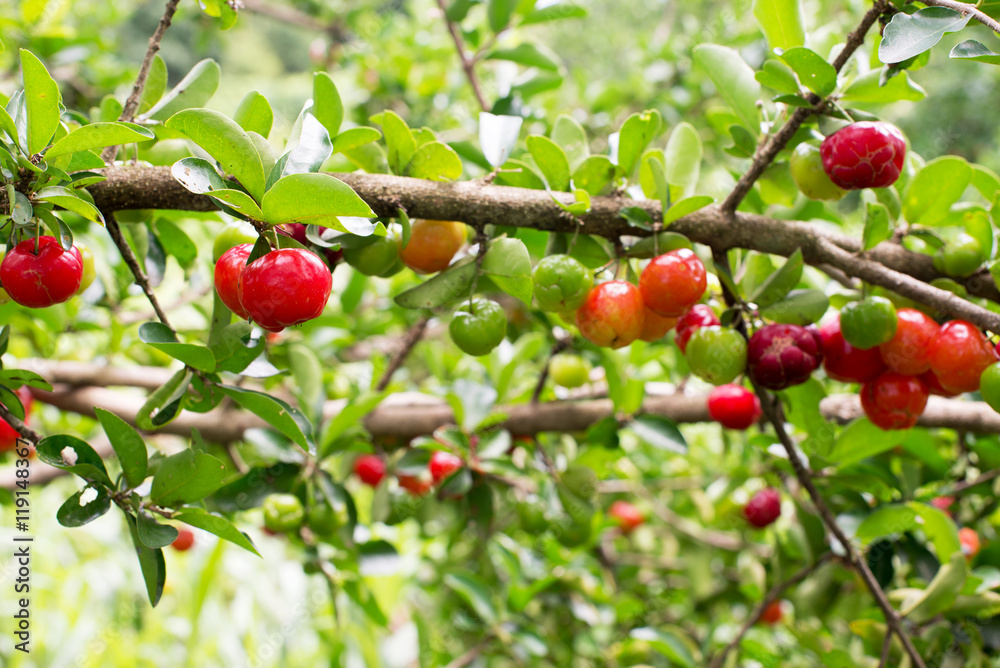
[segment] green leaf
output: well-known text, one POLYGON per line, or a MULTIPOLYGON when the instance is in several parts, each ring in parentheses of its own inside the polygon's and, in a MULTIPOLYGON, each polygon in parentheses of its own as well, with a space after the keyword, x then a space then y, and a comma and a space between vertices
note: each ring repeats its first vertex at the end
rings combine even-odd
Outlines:
POLYGON ((351 150, 379 140, 383 136, 377 129, 363 126, 349 129, 339 133, 333 140, 332 150, 333 154, 339 153, 351 150))
POLYGON ((760 132, 760 114, 756 104, 760 96, 760 84, 755 80, 754 72, 734 49, 713 44, 701 44, 693 48, 694 61, 711 79, 719 95, 723 98, 753 137, 757 137, 760 132))
POLYGON ((784 52, 780 56, 795 72, 802 84, 821 97, 825 97, 831 94, 836 87, 837 79, 837 73, 834 67, 819 55, 807 48, 801 46, 797 46, 784 52))
POLYGON ((533 285, 531 277, 532 267, 529 253, 523 241, 518 239, 498 238, 489 242, 489 247, 482 263, 482 272, 500 289, 530 306, 533 293, 533 285))
MULTIPOLYGON (((275 165, 282 165, 273 167, 268 179, 269 182, 276 182, 282 177, 294 174, 318 172, 323 163, 332 155, 332 145, 327 130, 315 117, 310 111, 303 111, 296 125, 299 129, 294 147, 286 153, 275 165)), ((293 143, 290 138, 289 144, 293 143)))
POLYGON ((988 168, 977 164, 972 164, 973 173, 971 183, 987 201, 993 202, 997 192, 1000 192, 1000 176, 988 168))
POLYGON ((550 138, 563 149, 571 165, 577 164, 589 156, 589 147, 586 132, 580 123, 574 118, 567 114, 560 114, 553 125, 550 138))
POLYGON ((221 487, 227 473, 226 467, 219 459, 205 453, 187 449, 162 460, 153 479, 150 494, 150 500, 160 506, 177 506, 197 502, 210 495, 221 487))
POLYGON ((166 576, 165 560, 161 549, 150 549, 143 544, 139 537, 135 519, 132 515, 126 514, 126 519, 139 561, 149 600, 152 606, 156 606, 162 594, 166 576))
POLYGON ((900 606, 900 614, 913 622, 922 623, 951 608, 966 584, 968 567, 964 556, 959 552, 951 555, 950 561, 941 561, 941 565, 934 577, 924 590, 918 590, 912 595, 907 596, 900 606))
POLYGON ((784 94, 795 96, 800 92, 799 83, 793 70, 780 60, 770 59, 763 64, 762 69, 755 73, 756 80, 763 85, 784 94))
POLYGON ((688 449, 686 441, 674 422, 665 417, 652 415, 639 415, 628 425, 641 441, 655 448, 683 455, 687 453, 688 449))
POLYGON ((249 195, 241 190, 231 189, 221 189, 212 191, 207 194, 217 202, 222 205, 230 208, 249 218, 256 220, 262 220, 264 215, 256 201, 249 195))
POLYGON ((645 149, 660 130, 662 119, 660 113, 655 110, 647 110, 641 113, 635 113, 629 116, 623 123, 619 132, 618 151, 618 162, 620 175, 626 178, 630 178, 634 172, 645 149))
POLYGON ((27 133, 27 152, 31 155, 41 152, 49 143, 59 126, 60 116, 60 96, 58 86, 40 60, 28 50, 20 49, 20 56, 24 87, 24 101, 26 109, 27 133))
POLYGON ((188 509, 181 513, 174 515, 172 519, 179 521, 209 532, 242 548, 261 557, 248 535, 238 530, 230 521, 223 517, 196 509, 188 509))
MULTIPOLYGON (((48 391, 52 391, 52 385, 37 373, 31 371, 19 369, 2 369, 0 372, 0 384, 13 388, 17 388, 23 385, 34 387, 48 391)), ((7 344, 9 340, 9 325, 5 325, 0 332, 0 355, 5 354, 7 344)))
POLYGON ((219 389, 242 407, 256 415, 304 449, 311 449, 306 437, 308 429, 308 423, 298 411, 279 399, 263 393, 227 385, 220 385, 219 389))
POLYGON ((865 224, 863 234, 863 250, 870 250, 880 243, 892 237, 892 226, 890 221, 889 212, 886 206, 877 202, 870 202, 866 204, 865 224))
POLYGON ((83 199, 73 190, 60 186, 50 186, 36 192, 34 197, 38 200, 49 202, 81 216, 91 221, 103 223, 104 219, 100 211, 88 201, 83 199))
POLYGON ((488 6, 487 10, 490 27, 494 33, 498 33, 505 29, 509 24, 514 11, 518 4, 518 0, 488 0, 488 6))
POLYGON ((480 145, 483 155, 491 166, 498 167, 506 162, 517 142, 522 124, 524 119, 520 116, 496 115, 486 112, 481 112, 479 116, 479 137, 480 145))
MULTIPOLYGON (((166 89, 168 78, 168 72, 164 59, 158 54, 156 54, 151 64, 144 87, 141 101, 136 111, 137 114, 142 115, 147 113, 152 107, 163 95, 166 89)), ((115 114, 116 119, 121 114, 115 114)))
POLYGON ((829 299, 823 291, 815 289, 791 290, 785 298, 761 310, 762 317, 779 323, 794 324, 802 326, 818 322, 829 308, 829 299))
MULTIPOLYGON (((76 437, 66 434, 45 437, 37 445, 37 452, 40 459, 47 464, 75 474, 90 482, 113 488, 113 484, 102 459, 92 447, 84 441, 76 437)), ((7 401, 4 405, 11 406, 11 402, 7 401)))
POLYGON ((753 0, 753 13, 765 36, 770 50, 781 49, 785 50, 803 45, 805 40, 802 10, 799 0, 753 0))
POLYGON ((914 501, 907 505, 918 515, 917 524, 934 546, 939 562, 944 564, 956 553, 961 554, 961 546, 955 521, 943 511, 935 507, 914 501))
POLYGON ((474 573, 449 572, 445 574, 443 580, 444 584, 456 592, 473 610, 484 622, 491 625, 496 623, 499 619, 499 614, 490 594, 490 588, 484 580, 474 573))
POLYGON ((882 537, 909 532, 917 528, 917 512, 909 505, 888 505, 881 507, 864 519, 857 529, 855 537, 864 544, 869 544, 882 537))
POLYGON ((536 67, 543 70, 554 71, 560 71, 561 65, 558 56, 550 50, 542 46, 530 43, 523 43, 515 47, 504 49, 492 49, 484 59, 511 61, 529 67, 536 67))
POLYGON ((197 258, 198 250, 197 246, 178 224, 165 218, 157 218, 154 224, 154 228, 157 237, 166 252, 177 260, 181 267, 189 269, 197 258))
POLYGON ((525 16, 520 23, 521 27, 555 20, 571 18, 582 18, 587 16, 587 10, 573 3, 564 2, 548 5, 542 8, 533 10, 527 14, 525 16))
POLYGON ((700 166, 703 155, 702 143, 699 134, 692 125, 686 122, 680 122, 673 130, 667 143, 664 156, 665 160, 665 176, 668 184, 681 188, 686 195, 692 193, 697 184, 700 173, 700 166))
POLYGON ((162 386, 153 392, 137 413, 136 420, 137 427, 145 431, 151 431, 168 423, 178 416, 180 412, 180 403, 188 388, 193 374, 191 370, 185 367, 179 370, 162 386))
POLYGON ((131 123, 112 122, 114 123, 95 123, 83 126, 74 130, 54 143, 45 153, 46 159, 50 160, 56 157, 82 151, 129 143, 143 142, 154 139, 155 135, 149 130, 141 126, 131 123))
POLYGON ((629 633, 629 637, 648 643, 655 651, 664 655, 671 663, 688 668, 693 668, 698 665, 688 643, 684 641, 681 629, 676 630, 665 628, 642 627, 633 629, 629 633))
POLYGON ((244 130, 234 121, 218 112, 206 109, 187 109, 172 116, 164 123, 167 128, 180 132, 191 139, 222 165, 223 169, 232 174, 258 202, 264 194, 265 178, 262 161, 254 143, 244 130))
POLYGON ((221 78, 221 69, 217 62, 211 59, 204 59, 196 64, 182 80, 172 89, 168 92, 144 115, 154 120, 164 121, 180 111, 204 106, 212 97, 218 88, 221 78))
POLYGON ((101 408, 95 408, 95 413, 112 446, 119 461, 127 484, 131 488, 137 487, 146 479, 148 463, 146 447, 142 438, 136 430, 115 414, 101 408))
POLYGON ((902 203, 902 213, 910 224, 931 225, 939 223, 949 214, 951 206, 959 200, 972 179, 972 169, 964 159, 956 156, 942 156, 928 162, 909 182, 902 203))
POLYGON ((569 190, 570 172, 570 167, 568 158, 562 148, 552 140, 540 135, 532 135, 527 138, 526 143, 528 149, 547 182, 550 189, 556 191, 565 192, 569 190))
POLYGON ((709 196, 692 196, 677 202, 666 211, 663 216, 663 225, 666 226, 679 219, 712 204, 716 200, 709 196))
POLYGON ((295 222, 333 228, 342 232, 350 232, 338 220, 338 216, 374 217, 372 210, 346 183, 326 174, 306 173, 286 176, 276 182, 263 197, 262 206, 264 220, 273 225, 295 222))
POLYGON ((757 304, 759 308, 766 308, 783 299, 798 283, 801 278, 804 264, 801 249, 796 249, 780 269, 770 275, 764 283, 757 287, 749 297, 749 301, 757 304))
POLYGON ((272 128, 273 122, 273 112, 269 102, 259 91, 251 91, 242 100, 234 113, 233 120, 247 132, 255 132, 267 139, 272 128))
POLYGON ((926 95, 925 91, 911 80, 907 72, 901 72, 882 85, 881 81, 882 69, 869 72, 856 78, 843 92, 841 99, 844 103, 861 104, 886 104, 899 101, 921 101, 926 95))
POLYGON ((460 298, 468 295, 473 278, 476 274, 475 258, 468 258, 450 266, 443 271, 415 287, 398 294, 394 299, 395 303, 404 308, 416 309, 435 308, 451 304, 460 298))
POLYGON ((843 467, 876 455, 891 449, 903 443, 908 433, 906 430, 883 430, 877 427, 866 418, 859 418, 848 425, 841 433, 834 444, 833 449, 828 458, 837 466, 843 467))
POLYGON ((416 144, 412 133, 405 121, 392 111, 386 110, 377 118, 371 119, 381 124, 387 147, 387 158, 389 166, 393 173, 403 175, 405 169, 416 151, 416 144))
POLYGON ((336 137, 344 118, 344 107, 337 88, 331 77, 325 72, 315 72, 313 78, 313 102, 312 112, 328 132, 331 138, 336 137))
POLYGON ((137 534, 141 542, 148 548, 156 549, 165 547, 171 544, 177 537, 179 533, 175 527, 168 525, 158 523, 150 515, 145 512, 140 510, 137 516, 137 534))
POLYGON ((441 181, 454 181, 461 177, 463 169, 461 158, 449 145, 435 141, 424 144, 417 149, 406 168, 405 172, 409 177, 441 181))
POLYGON ((76 492, 65 501, 58 510, 56 517, 60 525, 71 528, 80 527, 104 515, 111 509, 111 499, 108 490, 103 487, 89 487, 76 492), (81 506, 81 499, 91 489, 96 490, 96 497, 81 506))
POLYGON ((375 409, 387 395, 386 391, 381 393, 364 393, 357 397, 350 400, 327 424, 322 434, 320 451, 321 457, 326 455, 337 439, 351 427, 361 424, 365 416, 375 409))
POLYGON ((987 47, 981 43, 975 40, 966 40, 953 47, 948 56, 953 59, 963 59, 995 65, 1000 65, 1000 54, 993 52, 987 47))
POLYGON ((215 372, 216 364, 215 358, 210 349, 202 345, 181 343, 177 341, 176 336, 170 328, 160 322, 148 322, 139 327, 139 339, 154 348, 163 352, 193 368, 206 373, 215 372))
POLYGON ((918 55, 930 49, 940 41, 944 35, 962 29, 972 17, 971 13, 965 15, 953 9, 938 7, 927 7, 910 14, 899 12, 894 14, 890 23, 884 27, 882 40, 879 45, 878 55, 881 62, 889 64, 901 62, 918 55))
POLYGON ((204 159, 195 157, 188 157, 175 162, 171 168, 171 175, 187 189, 194 193, 203 194, 218 190, 226 190, 230 186, 222 177, 211 163, 204 159))
POLYGON ((593 196, 597 196, 615 178, 616 167, 608 157, 603 155, 593 155, 584 159, 573 173, 572 178, 572 183, 575 188, 584 190, 593 196))
POLYGON ((217 339, 210 347, 217 360, 218 369, 234 373, 242 373, 251 362, 260 356, 266 346, 266 337, 251 338, 252 326, 243 320, 233 323, 224 325, 219 331, 217 339))

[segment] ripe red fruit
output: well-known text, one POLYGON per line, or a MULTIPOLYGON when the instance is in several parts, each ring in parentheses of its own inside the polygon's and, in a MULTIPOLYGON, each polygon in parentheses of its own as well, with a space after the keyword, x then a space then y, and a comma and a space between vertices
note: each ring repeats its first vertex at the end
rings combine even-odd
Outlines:
POLYGON ((310 241, 306 235, 307 225, 300 223, 287 223, 278 226, 278 231, 284 233, 307 248, 311 249, 324 258, 331 271, 333 270, 337 263, 341 261, 343 257, 343 250, 334 250, 330 248, 326 248, 318 247, 310 241))
POLYGON ((928 357, 931 370, 945 390, 958 393, 975 391, 979 389, 981 375, 985 369, 998 361, 996 350, 976 326, 966 321, 954 320, 944 324, 931 342, 928 357))
POLYGON ((905 139, 899 129, 886 122, 855 122, 824 139, 820 149, 824 169, 832 181, 838 186, 845 189, 855 189, 887 187, 896 181, 903 167, 906 151, 905 139))
POLYGON ((743 386, 732 384, 726 384, 714 388, 708 396, 708 409, 710 417, 727 428, 742 430, 746 429, 759 419, 762 413, 759 399, 755 394, 743 386))
POLYGON ((981 545, 980 539, 977 533, 974 529, 967 527, 959 529, 958 534, 962 551, 966 558, 971 560, 980 551, 981 545))
POLYGON ((908 429, 914 426, 926 405, 929 392, 927 385, 920 377, 908 376, 891 371, 885 371, 873 380, 862 385, 860 392, 860 400, 865 413, 870 421, 883 430, 908 429))
POLYGON ((645 324, 645 305, 639 288, 629 282, 621 280, 612 280, 595 286, 588 294, 583 304, 576 312, 576 323, 582 336, 597 345, 614 348, 619 348, 630 344, 642 334, 645 324))
POLYGON ((74 295, 80 287, 83 275, 83 260, 76 246, 65 252, 57 240, 50 236, 42 236, 37 239, 37 254, 35 238, 26 239, 7 252, 0 264, 0 284, 12 300, 21 305, 32 308, 40 308, 64 302, 74 295))
POLYGON ((460 469, 464 464, 463 460, 459 457, 451 453, 444 451, 435 451, 431 457, 428 466, 429 471, 435 484, 440 482, 460 469))
POLYGON ((383 478, 385 474, 386 468, 385 464, 380 457, 372 454, 365 454, 356 459, 354 465, 354 472, 360 478, 363 483, 373 487, 377 486, 383 478))
POLYGON ((190 530, 185 528, 180 528, 178 531, 178 535, 171 545, 176 550, 182 552, 189 550, 193 545, 195 541, 194 533, 190 530))
MULTIPOLYGON (((21 435, 11 425, 4 420, 0 418, 0 453, 13 450, 17 448, 17 442, 21 435)), ((15 391, 24 407, 25 417, 23 421, 27 424, 31 411, 33 398, 27 386, 23 386, 15 391)))
POLYGON ((878 376, 887 367, 883 361, 878 347, 862 350, 852 347, 842 336, 838 317, 819 328, 824 354, 823 367, 830 378, 843 382, 865 382, 878 376))
POLYGON ((958 396, 959 392, 953 392, 948 390, 943 387, 935 374, 931 370, 919 375, 919 377, 927 384, 930 394, 949 398, 958 396))
POLYGON ((954 516, 949 508, 955 503, 955 498, 951 496, 939 496, 931 499, 929 504, 945 513, 950 517, 954 516))
POLYGON ((701 327, 714 326, 720 326, 721 322, 711 307, 705 304, 695 304, 688 309, 678 320, 675 326, 675 341, 682 353, 686 352, 687 343, 694 332, 701 327))
POLYGON ((678 318, 666 317, 660 316, 646 306, 644 317, 644 327, 642 333, 639 338, 644 341, 651 342, 659 340, 668 332, 675 327, 678 318))
POLYGON ((890 370, 906 375, 919 375, 929 370, 929 345, 940 329, 937 323, 923 312, 910 308, 899 308, 897 312, 897 331, 891 340, 880 345, 879 349, 883 360, 890 370))
POLYGON ((267 331, 277 332, 287 327, 294 326, 315 318, 321 314, 332 289, 332 281, 329 268, 311 251, 295 248, 272 250, 245 267, 239 279, 239 300, 253 321, 267 331))
POLYGON ((253 246, 249 244, 243 244, 232 247, 223 254, 216 263, 214 273, 214 280, 216 291, 223 302, 239 319, 246 320, 249 316, 239 300, 239 281, 253 246))
POLYGON ((397 482, 401 488, 405 489, 413 495, 419 497, 425 496, 432 488, 433 484, 432 480, 423 476, 419 476, 406 474, 397 474, 397 482))
POLYGON ((805 382, 813 371, 818 367, 822 359, 822 350, 821 343, 814 334, 802 326, 786 324, 771 324, 761 328, 750 338, 748 346, 748 365, 749 373, 756 383, 767 389, 778 390, 805 382))
POLYGON ((774 522, 781 515, 781 500, 779 491, 771 487, 758 491, 743 508, 743 516, 750 524, 757 528, 763 528, 774 522))
POLYGON ((652 311, 664 317, 678 317, 701 298, 707 286, 706 272, 703 264, 691 249, 681 248, 666 253, 652 259, 640 276, 639 285, 643 300, 652 311))
POLYGON ((623 534, 627 535, 645 522, 645 518, 639 509, 629 502, 622 500, 617 500, 611 505, 608 515, 615 518, 623 534))
POLYGON ((761 614, 760 621, 768 625, 774 625, 781 621, 783 614, 780 600, 775 600, 768 605, 761 614))

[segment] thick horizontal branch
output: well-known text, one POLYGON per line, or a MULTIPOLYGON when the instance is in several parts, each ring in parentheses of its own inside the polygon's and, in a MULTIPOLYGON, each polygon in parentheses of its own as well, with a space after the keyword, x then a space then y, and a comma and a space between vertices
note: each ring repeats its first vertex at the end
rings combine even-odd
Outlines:
MULTIPOLYGON (((861 255, 859 241, 846 235, 823 231, 808 223, 740 213, 733 220, 725 216, 718 207, 712 205, 672 223, 670 229, 717 250, 743 248, 787 257, 799 249, 808 264, 829 266, 924 303, 950 315, 971 321, 986 330, 1000 333, 1000 316, 926 283, 941 276, 934 268, 930 256, 909 251, 888 241, 861 255)), ((482 184, 476 181, 446 183, 380 174, 350 173, 334 175, 348 183, 380 216, 394 217, 402 207, 411 217, 462 221, 480 227, 486 224, 531 228, 552 232, 574 232, 577 223, 552 201, 545 191, 482 184)), ((104 171, 109 180, 89 187, 101 210, 144 209, 213 210, 217 208, 210 198, 189 192, 171 177, 168 167, 115 167, 104 171)), ((585 232, 609 238, 647 234, 630 226, 619 214, 623 206, 642 207, 654 221, 662 219, 659 202, 611 197, 594 197, 589 212, 580 217, 585 232)), ((985 269, 964 282, 970 295, 1000 302, 1000 292, 985 269)), ((573 203, 572 194, 555 194, 567 203, 573 203)))

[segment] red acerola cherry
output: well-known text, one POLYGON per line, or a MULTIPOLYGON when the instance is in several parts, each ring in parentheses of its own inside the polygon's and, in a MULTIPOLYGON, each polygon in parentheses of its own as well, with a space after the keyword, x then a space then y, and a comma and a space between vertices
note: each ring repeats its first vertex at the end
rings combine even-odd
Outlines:
POLYGON ((890 370, 906 375, 918 375, 930 370, 929 355, 930 344, 940 329, 938 324, 923 312, 910 308, 899 308, 897 312, 897 331, 891 340, 880 345, 879 349, 883 360, 890 370))
POLYGON ((405 489, 413 495, 419 497, 425 496, 433 488, 433 481, 428 477, 421 475, 397 474, 397 481, 400 487, 405 489))
POLYGON ((612 280, 597 285, 589 292, 583 304, 576 312, 576 323, 582 336, 596 345, 614 348, 619 348, 630 344, 642 335, 645 324, 645 305, 639 288, 629 282, 621 280, 612 280))
POLYGON ((428 466, 429 471, 435 484, 440 482, 460 469, 464 464, 463 460, 459 457, 449 452, 443 451, 435 451, 431 457, 428 466))
POLYGON ((73 296, 79 288, 83 277, 83 260, 76 246, 65 252, 53 236, 42 236, 37 239, 37 254, 36 249, 36 239, 26 239, 7 252, 0 264, 0 284, 12 300, 21 305, 32 308, 41 308, 64 302, 73 296))
POLYGON ((852 124, 838 131, 824 140, 820 149, 824 169, 832 181, 838 186, 845 189, 877 188, 890 186, 897 180, 903 167, 906 151, 905 139, 899 129, 889 123, 864 121, 852 124))
POLYGON ((629 502, 622 500, 617 500, 610 507, 608 514, 616 520, 623 534, 627 535, 645 522, 645 518, 639 509, 629 502))
POLYGON ((360 478, 362 482, 372 487, 378 486, 385 474, 386 468, 385 464, 381 458, 372 454, 366 454, 357 458, 354 463, 354 472, 360 478))
POLYGON ((955 497, 951 496, 938 496, 940 497, 935 497, 930 500, 930 505, 940 510, 945 513, 950 517, 954 516, 950 508, 955 503, 955 497))
POLYGON ((805 382, 819 365, 822 359, 822 350, 820 341, 808 330, 802 326, 787 324, 771 324, 760 328, 750 339, 748 345, 748 368, 751 376, 757 384, 767 389, 778 390, 805 382))
POLYGON ((231 248, 224 253, 216 263, 214 273, 214 281, 216 290, 223 303, 238 317, 243 320, 248 319, 248 314, 240 302, 239 293, 239 281, 253 247, 253 244, 241 244, 231 248))
POLYGON ((711 307, 705 304, 695 304, 688 309, 678 320, 675 326, 675 341, 682 353, 686 352, 687 344, 694 332, 701 327, 720 326, 721 322, 711 307))
POLYGON ((711 418, 729 429, 745 430, 760 418, 762 412, 759 399, 755 394, 743 386, 734 384, 727 384, 713 388, 708 397, 708 410, 711 418))
POLYGON ((653 258, 640 275, 639 286, 644 301, 651 310, 664 317, 678 317, 701 298, 707 286, 707 279, 704 265, 691 249, 680 248, 653 258))
MULTIPOLYGON (((0 453, 17 449, 17 440, 22 437, 11 425, 4 420, 0 418, 0 453)), ((25 416, 23 421, 27 424, 32 408, 32 396, 27 386, 23 386, 15 391, 24 408, 25 416)))
POLYGON ((675 327, 678 319, 665 317, 658 315, 646 306, 644 317, 644 328, 642 333, 639 338, 643 341, 650 342, 657 341, 665 336, 669 331, 675 327))
POLYGON ((883 430, 908 429, 914 426, 926 405, 929 393, 927 385, 920 377, 908 376, 891 371, 886 371, 873 380, 862 385, 860 392, 860 400, 865 413, 870 421, 883 430))
POLYGON ((886 366, 877 347, 865 350, 855 348, 844 339, 840 331, 839 316, 826 324, 819 330, 823 346, 824 358, 823 366, 828 376, 837 381, 862 383, 873 379, 885 370, 886 366))
POLYGON ((931 370, 919 375, 919 377, 927 384, 930 394, 949 398, 958 396, 959 392, 953 392, 948 390, 943 387, 935 374, 931 370))
POLYGON ((978 554, 981 548, 981 544, 980 539, 977 533, 974 529, 967 527, 962 527, 958 532, 961 548, 961 550, 969 561, 978 554))
POLYGON ((190 530, 185 528, 180 528, 178 531, 178 535, 171 545, 176 550, 182 552, 189 550, 194 545, 195 539, 194 533, 190 530))
POLYGON ((253 321, 267 331, 276 332, 318 317, 322 313, 332 288, 332 279, 328 267, 312 252, 296 248, 273 250, 245 267, 239 279, 239 300, 253 321))
POLYGON ((278 226, 278 231, 286 234, 293 239, 307 248, 313 250, 323 257, 331 270, 332 271, 338 262, 342 261, 343 255, 342 250, 334 250, 330 248, 326 248, 318 247, 309 240, 306 234, 307 229, 307 225, 300 223, 288 223, 278 226))
POLYGON ((750 524, 757 528, 764 528, 777 520, 781 513, 781 504, 780 493, 775 488, 766 488, 756 493, 743 508, 743 516, 750 524))
POLYGON ((775 600, 768 605, 763 611, 760 618, 761 622, 768 625, 774 625, 781 621, 783 614, 781 602, 780 600, 775 600))
POLYGON ((944 324, 931 342, 929 350, 929 362, 931 370, 945 390, 956 393, 971 392, 979 389, 981 375, 985 369, 998 361, 996 350, 976 326, 966 321, 954 320, 944 324))

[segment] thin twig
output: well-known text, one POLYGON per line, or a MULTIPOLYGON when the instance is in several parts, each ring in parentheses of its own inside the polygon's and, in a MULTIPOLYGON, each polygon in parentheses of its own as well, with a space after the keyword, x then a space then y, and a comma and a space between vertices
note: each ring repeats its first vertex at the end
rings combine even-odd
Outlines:
POLYGON ((464 72, 471 86, 482 111, 487 112, 489 108, 482 93, 480 84, 475 71, 475 62, 466 53, 464 43, 462 38, 455 23, 450 20, 447 15, 447 7, 444 0, 436 0, 455 45, 464 72))
POLYGON ((116 246, 132 273, 136 282, 142 289, 161 323, 172 328, 151 287, 149 281, 131 248, 124 237, 114 214, 109 212, 104 212, 106 227, 116 246))
POLYGON ((20 419, 14 415, 4 406, 0 403, 0 417, 4 420, 25 439, 37 445, 42 438, 39 434, 29 427, 20 419))
POLYGON ((956 483, 952 489, 951 494, 954 495, 959 495, 971 488, 994 479, 1000 476, 1000 469, 995 469, 982 474, 973 480, 956 483))
POLYGON ((888 666, 888 662, 890 655, 892 633, 887 630, 883 644, 880 657, 879 668, 885 668, 888 666))
POLYGON ((494 635, 491 633, 484 638, 479 643, 457 658, 445 666, 445 668, 463 668, 471 663, 480 656, 494 639, 494 635))
POLYGON ((405 361, 415 345, 419 342, 423 335, 430 319, 429 315, 423 316, 411 326, 402 340, 400 348, 393 357, 376 386, 375 391, 380 392, 384 391, 388 386, 393 375, 405 361))
POLYGON ((560 353, 569 347, 571 341, 567 338, 559 338, 553 346, 541 372, 532 395, 530 403, 536 404, 540 401, 541 394, 548 377, 550 365, 553 357, 560 353))
POLYGON ((988 15, 978 9, 976 5, 960 2, 953 0, 919 0, 925 5, 942 7, 952 9, 959 12, 964 16, 970 15, 976 20, 1000 35, 1000 23, 988 15))
POLYGON ((815 562, 801 569, 790 578, 773 586, 761 602, 746 620, 735 638, 713 658, 708 668, 721 668, 727 655, 740 644, 745 634, 760 620, 766 609, 782 595, 785 590, 800 583, 804 580, 831 557, 831 553, 827 552, 815 562))

